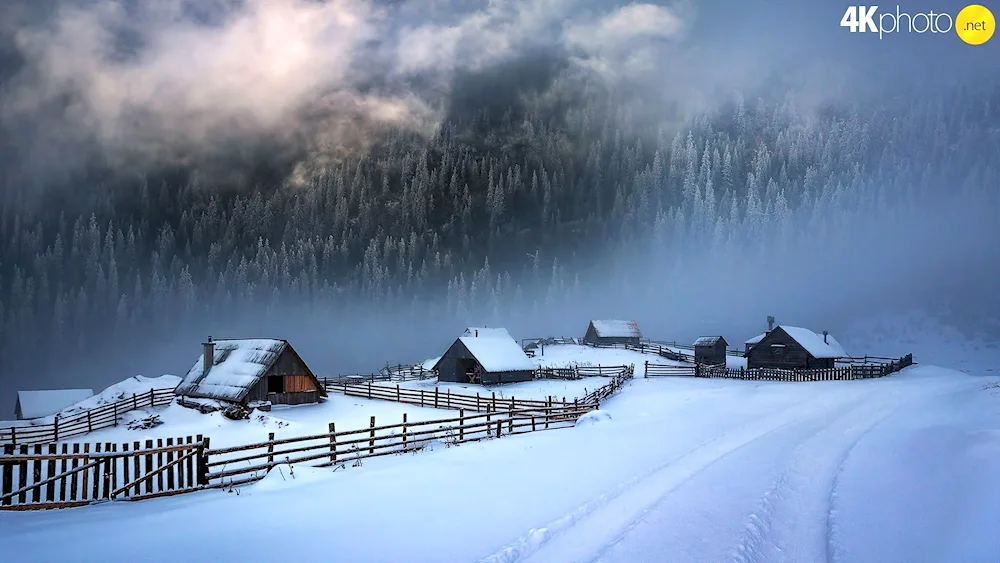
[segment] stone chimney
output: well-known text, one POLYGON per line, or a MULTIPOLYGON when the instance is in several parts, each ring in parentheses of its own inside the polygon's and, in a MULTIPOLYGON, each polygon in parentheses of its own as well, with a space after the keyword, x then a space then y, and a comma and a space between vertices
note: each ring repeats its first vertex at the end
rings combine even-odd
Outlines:
POLYGON ((773 331, 773 330, 775 319, 773 316, 768 316, 767 319, 768 324, 768 328, 767 333, 769 333, 773 331))
POLYGON ((824 343, 827 344, 828 342, 828 331, 826 330, 823 331, 823 335, 824 343))
POLYGON ((203 375, 207 374, 214 365, 214 352, 215 344, 212 340, 212 336, 209 336, 206 342, 203 343, 203 375))

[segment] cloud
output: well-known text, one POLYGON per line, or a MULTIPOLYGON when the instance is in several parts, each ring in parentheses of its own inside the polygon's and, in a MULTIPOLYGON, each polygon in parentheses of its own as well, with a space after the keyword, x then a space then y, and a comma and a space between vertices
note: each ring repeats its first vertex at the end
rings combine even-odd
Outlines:
POLYGON ((1 116, 30 129, 33 151, 45 151, 47 147, 95 147, 113 167, 187 162, 264 138, 314 165, 367 145, 389 126, 431 135, 444 117, 457 73, 485 71, 540 52, 563 53, 578 70, 609 81, 640 77, 662 67, 664 58, 681 48, 663 43, 682 41, 685 19, 692 14, 686 3, 612 3, 593 0, 415 0, 403 3, 380 3, 369 0, 140 0, 61 0, 45 14, 15 24, 12 37, 25 66, 8 83, 1 116))

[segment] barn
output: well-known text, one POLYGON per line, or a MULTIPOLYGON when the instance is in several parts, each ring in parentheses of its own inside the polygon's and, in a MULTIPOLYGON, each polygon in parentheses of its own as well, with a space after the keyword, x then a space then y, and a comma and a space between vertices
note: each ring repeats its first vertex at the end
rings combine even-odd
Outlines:
POLYGON ((533 380, 535 365, 504 328, 491 329, 471 327, 456 340, 435 364, 433 369, 438 372, 438 380, 442 382, 473 383, 488 385, 528 381, 533 380))
POLYGON ((187 373, 174 391, 175 395, 186 398, 209 399, 244 405, 257 402, 293 405, 318 402, 327 395, 323 386, 298 354, 287 341, 278 339, 238 339, 212 340, 210 336, 203 346, 203 354, 187 373))
POLYGON ((695 362, 699 364, 708 365, 724 365, 726 362, 726 351, 728 344, 726 340, 721 336, 704 336, 698 338, 694 343, 695 362))
POLYGON ((69 407, 89 398, 95 393, 90 389, 59 389, 57 390, 32 390, 18 391, 15 407, 15 416, 17 420, 25 420, 39 418, 54 415, 69 407))
POLYGON ((611 344, 624 344, 639 345, 642 335, 637 323, 633 320, 592 320, 583 339, 584 343, 592 345, 611 344))
POLYGON ((835 338, 826 331, 819 335, 808 329, 798 327, 779 325, 764 335, 756 344, 752 345, 747 353, 747 368, 812 369, 833 368, 837 359, 848 357, 844 349, 835 338))

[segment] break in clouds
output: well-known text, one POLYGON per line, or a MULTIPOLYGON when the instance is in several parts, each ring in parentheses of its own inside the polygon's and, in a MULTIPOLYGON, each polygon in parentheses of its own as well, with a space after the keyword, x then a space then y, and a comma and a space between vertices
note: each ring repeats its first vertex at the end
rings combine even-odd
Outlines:
POLYGON ((388 127, 432 135, 445 115, 455 73, 488 71, 491 67, 543 53, 558 54, 567 73, 592 80, 621 81, 661 75, 667 53, 680 52, 686 23, 694 12, 686 3, 600 2, 585 0, 504 0, 484 2, 422 0, 404 3, 345 0, 142 1, 99 0, 58 2, 40 16, 26 16, 38 7, 15 10, 6 30, 22 63, 7 85, 2 116, 34 141, 16 143, 36 151, 89 147, 115 168, 165 163, 184 164, 219 147, 258 138, 275 147, 293 147, 299 160, 315 162, 366 146, 381 129, 388 127))

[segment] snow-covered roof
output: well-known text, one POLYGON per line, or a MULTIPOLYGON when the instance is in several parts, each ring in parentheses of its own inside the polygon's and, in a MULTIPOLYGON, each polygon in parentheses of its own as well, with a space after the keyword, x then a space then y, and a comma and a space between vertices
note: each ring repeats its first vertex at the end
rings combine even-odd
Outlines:
POLYGON ((746 341, 745 340, 745 344, 750 345, 754 345, 760 342, 763 338, 767 336, 766 332, 758 335, 746 341))
POLYGON ((33 419, 56 414, 68 407, 93 396, 93 389, 59 389, 55 390, 35 390, 17 391, 17 402, 20 408, 20 415, 22 419, 33 419))
POLYGON ((531 370, 535 370, 535 365, 512 338, 463 336, 459 338, 462 343, 476 359, 485 371, 492 373, 531 370))
POLYGON ((504 328, 474 327, 468 327, 462 335, 464 337, 468 336, 481 338, 485 337, 512 338, 508 331, 504 328))
POLYGON ((838 358, 847 357, 848 355, 844 349, 834 337, 828 334, 824 343, 824 336, 805 328, 782 325, 778 327, 785 332, 815 358, 838 358))
POLYGON ((720 336, 705 336, 697 338, 693 345, 696 346, 714 346, 722 340, 724 343, 724 338, 720 336))
POLYGON ((631 320, 592 320, 591 325, 593 326, 598 337, 610 337, 641 338, 642 336, 638 326, 636 322, 631 320))
POLYGON ((198 360, 190 369, 175 390, 175 394, 196 397, 208 398, 234 402, 241 402, 248 392, 262 377, 289 345, 287 341, 274 339, 235 339, 233 340, 215 340, 213 365, 206 375, 203 369, 204 354, 200 355, 198 360))

